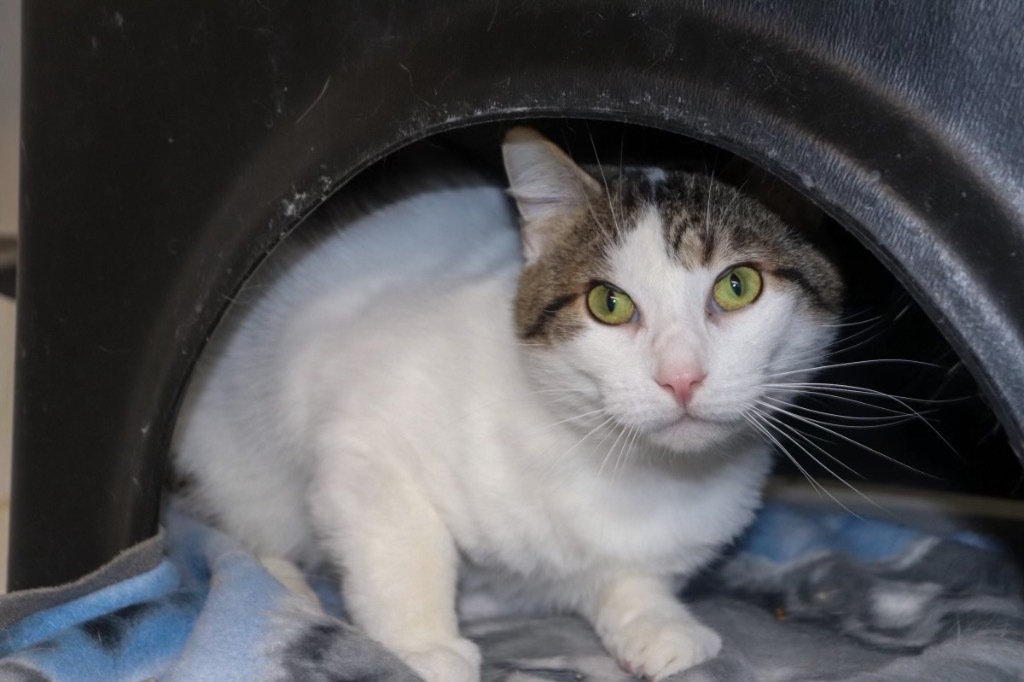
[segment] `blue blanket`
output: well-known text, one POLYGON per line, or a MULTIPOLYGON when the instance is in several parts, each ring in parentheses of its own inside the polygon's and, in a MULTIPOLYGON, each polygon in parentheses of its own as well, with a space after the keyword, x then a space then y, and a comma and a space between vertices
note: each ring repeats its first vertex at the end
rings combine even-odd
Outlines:
MULTIPOLYGON (((721 656, 672 679, 704 682, 748 680, 1024 680, 1024 608, 1021 574, 1007 556, 973 536, 938 538, 892 524, 769 504, 735 548, 691 585, 686 596, 698 616, 722 635, 725 645, 721 656)), ((164 532, 153 544, 159 554, 146 571, 111 582, 116 565, 83 584, 0 598, 0 680, 372 680, 416 680, 400 662, 348 624, 335 586, 326 577, 308 577, 325 608, 321 612, 286 590, 234 540, 174 510, 166 515, 164 532)), ((565 681, 624 682, 631 679, 603 651, 589 627, 573 617, 511 618, 463 623, 464 633, 481 645, 485 657, 483 680, 512 682, 565 681)), ((139 562, 138 555, 113 562, 139 562)))

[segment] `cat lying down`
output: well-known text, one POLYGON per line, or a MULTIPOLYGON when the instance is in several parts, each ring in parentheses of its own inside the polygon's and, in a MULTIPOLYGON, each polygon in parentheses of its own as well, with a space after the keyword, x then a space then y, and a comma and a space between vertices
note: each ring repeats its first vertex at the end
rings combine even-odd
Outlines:
POLYGON ((344 220, 314 246, 290 243, 249 287, 206 353, 189 390, 174 441, 177 468, 194 483, 187 502, 277 566, 328 562, 338 572, 347 609, 354 622, 430 682, 478 681, 480 651, 459 633, 458 613, 550 610, 576 613, 591 623, 607 648, 627 670, 656 681, 716 655, 722 645, 717 634, 694 619, 676 596, 684 580, 707 563, 751 521, 772 456, 761 435, 764 406, 792 400, 832 340, 842 292, 837 269, 806 235, 742 193, 708 176, 655 169, 614 169, 591 175, 536 131, 514 127, 502 148, 511 190, 480 180, 435 186, 344 220))

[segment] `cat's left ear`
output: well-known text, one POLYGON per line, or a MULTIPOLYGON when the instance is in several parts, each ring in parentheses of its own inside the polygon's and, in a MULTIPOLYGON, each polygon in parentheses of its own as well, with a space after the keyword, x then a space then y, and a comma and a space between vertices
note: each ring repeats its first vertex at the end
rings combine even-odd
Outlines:
POLYGON ((562 232, 578 222, 591 203, 601 198, 601 186, 558 147, 534 129, 526 127, 514 127, 506 133, 502 149, 505 167, 510 183, 510 192, 516 201, 522 220, 522 236, 526 263, 530 264, 536 261, 562 232))

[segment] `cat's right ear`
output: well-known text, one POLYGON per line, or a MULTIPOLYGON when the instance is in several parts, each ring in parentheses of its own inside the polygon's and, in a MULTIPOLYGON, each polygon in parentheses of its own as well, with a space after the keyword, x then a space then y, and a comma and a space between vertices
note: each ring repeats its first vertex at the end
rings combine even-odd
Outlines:
POLYGON ((601 188, 597 181, 583 170, 561 149, 535 130, 527 127, 514 127, 506 133, 502 149, 505 167, 510 183, 510 193, 516 201, 522 220, 522 235, 526 265, 535 262, 562 231, 575 223, 588 209, 591 203, 601 197, 601 188))

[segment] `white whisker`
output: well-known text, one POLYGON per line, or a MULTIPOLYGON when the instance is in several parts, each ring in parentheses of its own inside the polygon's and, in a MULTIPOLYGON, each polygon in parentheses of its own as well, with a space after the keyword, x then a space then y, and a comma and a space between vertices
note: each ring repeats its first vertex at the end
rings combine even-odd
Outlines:
POLYGON ((635 446, 639 439, 641 434, 641 430, 639 426, 634 426, 632 429, 632 434, 627 443, 627 448, 623 457, 624 468, 628 465, 633 454, 635 446))
POLYGON ((584 199, 588 213, 591 219, 596 222, 598 221, 598 217, 591 201, 590 195, 584 187, 582 179, 578 174, 574 174, 573 176, 579 192, 584 199))
POLYGON ((559 425, 564 424, 597 414, 607 414, 603 408, 589 411, 552 423, 542 428, 549 429, 559 425))
POLYGON ((625 437, 622 441, 622 443, 616 454, 611 475, 614 480, 617 477, 621 463, 622 465, 622 457, 628 442, 633 433, 634 427, 629 425, 625 432, 625 437))
POLYGON ((923 476, 934 479, 938 478, 933 475, 917 469, 883 453, 859 442, 821 424, 800 415, 790 413, 789 416, 812 427, 830 434, 840 439, 856 446, 864 450, 872 453, 892 463, 923 476))
POLYGON ((787 402, 771 396, 765 396, 764 399, 773 402, 780 411, 796 410, 805 413, 851 421, 874 422, 870 424, 848 424, 822 421, 821 423, 837 427, 857 429, 864 428, 879 428, 904 423, 916 419, 917 415, 867 416, 858 416, 838 414, 817 410, 800 405, 787 402))
POLYGON ((878 315, 858 321, 848 322, 843 321, 853 319, 856 315, 862 313, 856 313, 854 314, 840 318, 834 323, 823 324, 820 326, 827 328, 843 328, 863 325, 866 324, 873 324, 884 320, 884 316, 878 315))
MULTIPOLYGON (((837 504, 846 511, 857 518, 862 518, 851 510, 822 485, 815 480, 809 473, 769 430, 769 424, 763 423, 756 419, 756 415, 750 415, 749 421, 753 424, 755 428, 780 450, 798 469, 818 492, 820 498, 822 492, 837 504)), ((828 467, 824 467, 827 472, 828 467)))
MULTIPOLYGON (((907 401, 925 404, 942 404, 956 401, 950 400, 936 400, 915 398, 895 395, 873 389, 837 384, 814 382, 799 382, 783 384, 762 384, 766 388, 798 388, 805 394, 856 402, 841 395, 837 396, 831 393, 883 398, 894 402, 905 409, 908 413, 919 419, 948 449, 958 457, 959 453, 933 425, 921 413, 910 406, 907 401)), ((867 403, 861 403, 883 412, 887 408, 867 403)), ((892 410, 892 412, 899 414, 899 411, 892 410)))
MULTIPOLYGON (((567 455, 570 453, 592 435, 599 430, 605 427, 610 423, 614 421, 614 416, 610 416, 588 432, 583 436, 573 445, 566 450, 562 455, 567 455)), ((602 438, 602 443, 605 441, 602 438)))
POLYGON ((827 346, 827 351, 830 355, 835 356, 845 354, 869 344, 881 337, 885 330, 875 331, 881 327, 881 323, 877 323, 848 336, 838 338, 827 346), (862 336, 866 338, 858 338, 862 336))
POLYGON ((595 141, 588 125, 587 129, 595 159, 604 187, 609 210, 617 233, 622 234, 621 222, 616 214, 612 196, 607 178, 597 152, 595 141))
POLYGON ((888 364, 903 363, 913 365, 935 368, 943 367, 934 363, 910 359, 896 358, 881 358, 828 364, 815 367, 801 368, 803 369, 781 372, 777 372, 769 375, 769 378, 777 378, 796 373, 814 372, 823 370, 850 367, 862 366, 880 364, 888 364))
POLYGON ((810 474, 774 436, 760 421, 755 415, 748 413, 744 413, 744 417, 758 433, 760 433, 763 437, 792 462, 811 485, 813 489, 817 492, 820 498, 823 492, 831 497, 838 504, 842 505, 819 483, 810 474))
MULTIPOLYGON (((620 440, 626 432, 626 429, 622 429, 620 428, 617 436, 609 448, 608 451, 603 459, 598 471, 598 475, 601 474, 607 462, 611 456, 620 440)), ((613 467, 612 477, 614 478, 615 473, 613 467)))
MULTIPOLYGON (((862 480, 867 480, 864 476, 847 464, 830 453, 804 433, 771 414, 763 411, 756 408, 752 408, 753 411, 774 424, 780 429, 783 428, 794 434, 810 446, 815 448, 824 455, 838 464, 862 480)), ((837 479, 843 480, 826 467, 809 452, 807 454, 837 479)), ((793 442, 803 450, 804 448, 798 443, 793 442)))
POLYGON ((906 403, 911 402, 926 404, 947 404, 958 401, 960 399, 925 399, 893 394, 866 387, 859 387, 850 385, 821 382, 787 382, 783 383, 767 383, 760 385, 765 388, 800 389, 811 389, 821 391, 827 390, 842 394, 858 395, 888 399, 905 407, 916 415, 917 411, 909 407, 906 403))

